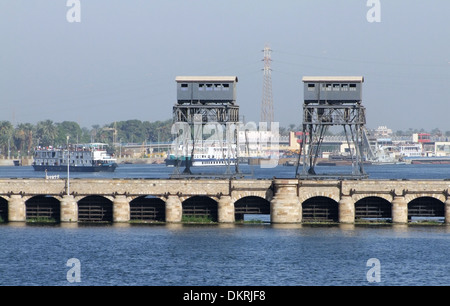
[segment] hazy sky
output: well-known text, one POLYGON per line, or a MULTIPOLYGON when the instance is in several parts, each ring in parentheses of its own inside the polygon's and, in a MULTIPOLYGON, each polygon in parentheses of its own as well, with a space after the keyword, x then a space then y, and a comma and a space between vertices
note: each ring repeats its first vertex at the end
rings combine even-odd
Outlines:
POLYGON ((65 15, 71 8, 66 5, 68 0, 0 0, 0 120, 9 120, 16 124, 50 119, 55 122, 76 121, 83 127, 132 119, 153 121, 171 119, 173 106, 176 101, 176 75, 230 75, 238 77, 237 98, 241 113, 247 121, 259 121, 263 86, 263 48, 267 42, 272 49, 272 73, 275 119, 283 126, 301 123, 303 96, 301 77, 327 75, 364 75, 363 103, 367 110, 367 126, 371 129, 383 124, 395 130, 414 128, 450 130, 450 0, 381 0, 381 21, 371 23, 367 21, 368 0, 80 0, 80 22, 69 23, 65 15))

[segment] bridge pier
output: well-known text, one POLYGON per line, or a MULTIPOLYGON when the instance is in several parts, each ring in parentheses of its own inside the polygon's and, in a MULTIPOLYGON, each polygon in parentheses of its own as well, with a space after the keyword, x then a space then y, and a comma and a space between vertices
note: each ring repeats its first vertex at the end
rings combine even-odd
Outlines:
POLYGON ((299 200, 298 193, 298 180, 288 179, 274 181, 275 191, 274 196, 271 202, 270 208, 271 214, 271 223, 302 223, 302 209, 301 204, 299 200))
POLYGON ((218 222, 221 223, 234 223, 235 221, 235 212, 234 205, 230 196, 221 196, 218 202, 218 222))
POLYGON ((8 202, 8 221, 13 222, 22 222, 26 221, 26 208, 25 201, 22 196, 23 195, 12 194, 9 199, 8 202))
POLYGON ((355 221, 355 203, 351 197, 352 196, 342 195, 340 200, 339 203, 339 210, 338 208, 339 214, 339 222, 342 223, 354 223, 355 221))
POLYGON ((60 210, 61 208, 60 214, 61 222, 78 222, 78 205, 73 196, 71 195, 64 195, 60 202, 60 210))
POLYGON ((450 195, 448 195, 446 200, 444 204, 445 206, 445 224, 449 225, 450 223, 450 195))
POLYGON ((392 202, 392 222, 395 223, 408 223, 408 206, 404 196, 395 196, 392 202))
POLYGON ((124 195, 116 195, 113 201, 113 222, 126 222, 130 221, 130 204, 126 196, 124 195))
POLYGON ((178 196, 176 195, 169 195, 166 201, 166 211, 165 209, 166 216, 166 222, 169 223, 176 223, 181 222, 182 218, 182 204, 178 196))

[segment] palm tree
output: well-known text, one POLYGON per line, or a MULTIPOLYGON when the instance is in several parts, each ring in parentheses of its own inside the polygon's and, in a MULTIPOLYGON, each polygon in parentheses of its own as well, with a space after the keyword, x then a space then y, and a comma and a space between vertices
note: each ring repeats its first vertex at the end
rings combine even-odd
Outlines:
POLYGON ((54 140, 56 139, 58 132, 57 134, 57 129, 55 125, 52 120, 44 120, 46 121, 41 121, 37 123, 36 130, 36 137, 39 138, 39 145, 43 146, 47 146, 54 145, 54 140))
POLYGON ((96 142, 97 140, 96 141, 97 132, 99 131, 100 127, 100 125, 96 124, 94 125, 92 125, 91 136, 91 142, 96 142))
POLYGON ((25 138, 28 156, 33 146, 33 135, 35 128, 32 124, 28 123, 26 123, 25 126, 25 134, 26 140, 25 138))
POLYGON ((23 149, 25 141, 26 135, 25 137, 25 132, 23 128, 23 124, 19 124, 14 131, 14 142, 15 146, 18 150, 23 151, 23 149))
POLYGON ((0 151, 6 156, 8 153, 8 149, 10 149, 11 142, 10 141, 14 131, 13 125, 8 121, 0 121, 0 151))
POLYGON ((28 156, 33 145, 33 135, 34 127, 33 125, 29 123, 24 123, 26 124, 19 124, 16 128, 14 134, 14 138, 15 144, 17 149, 21 150, 23 153, 26 150, 28 156))

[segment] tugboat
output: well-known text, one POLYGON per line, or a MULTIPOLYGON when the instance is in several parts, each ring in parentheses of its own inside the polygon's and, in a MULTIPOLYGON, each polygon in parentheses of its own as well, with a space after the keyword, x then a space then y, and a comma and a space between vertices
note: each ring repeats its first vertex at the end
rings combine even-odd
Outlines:
POLYGON ((69 171, 74 172, 114 172, 118 165, 115 158, 106 152, 106 144, 102 143, 90 143, 88 144, 83 144, 71 145, 67 148, 60 147, 56 148, 52 147, 36 147, 34 155, 34 160, 32 165, 35 171, 62 172, 67 171, 68 163, 69 161, 69 171))

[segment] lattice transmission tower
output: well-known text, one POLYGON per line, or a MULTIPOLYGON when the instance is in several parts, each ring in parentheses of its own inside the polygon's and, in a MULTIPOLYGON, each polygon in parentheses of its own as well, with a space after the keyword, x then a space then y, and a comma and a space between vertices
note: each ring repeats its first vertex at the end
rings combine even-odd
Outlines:
POLYGON ((263 62, 264 60, 263 79, 263 90, 261 110, 261 122, 267 122, 268 126, 269 124, 274 121, 273 98, 272 92, 271 61, 272 63, 271 54, 272 51, 269 46, 267 43, 263 51, 264 55, 263 62))

